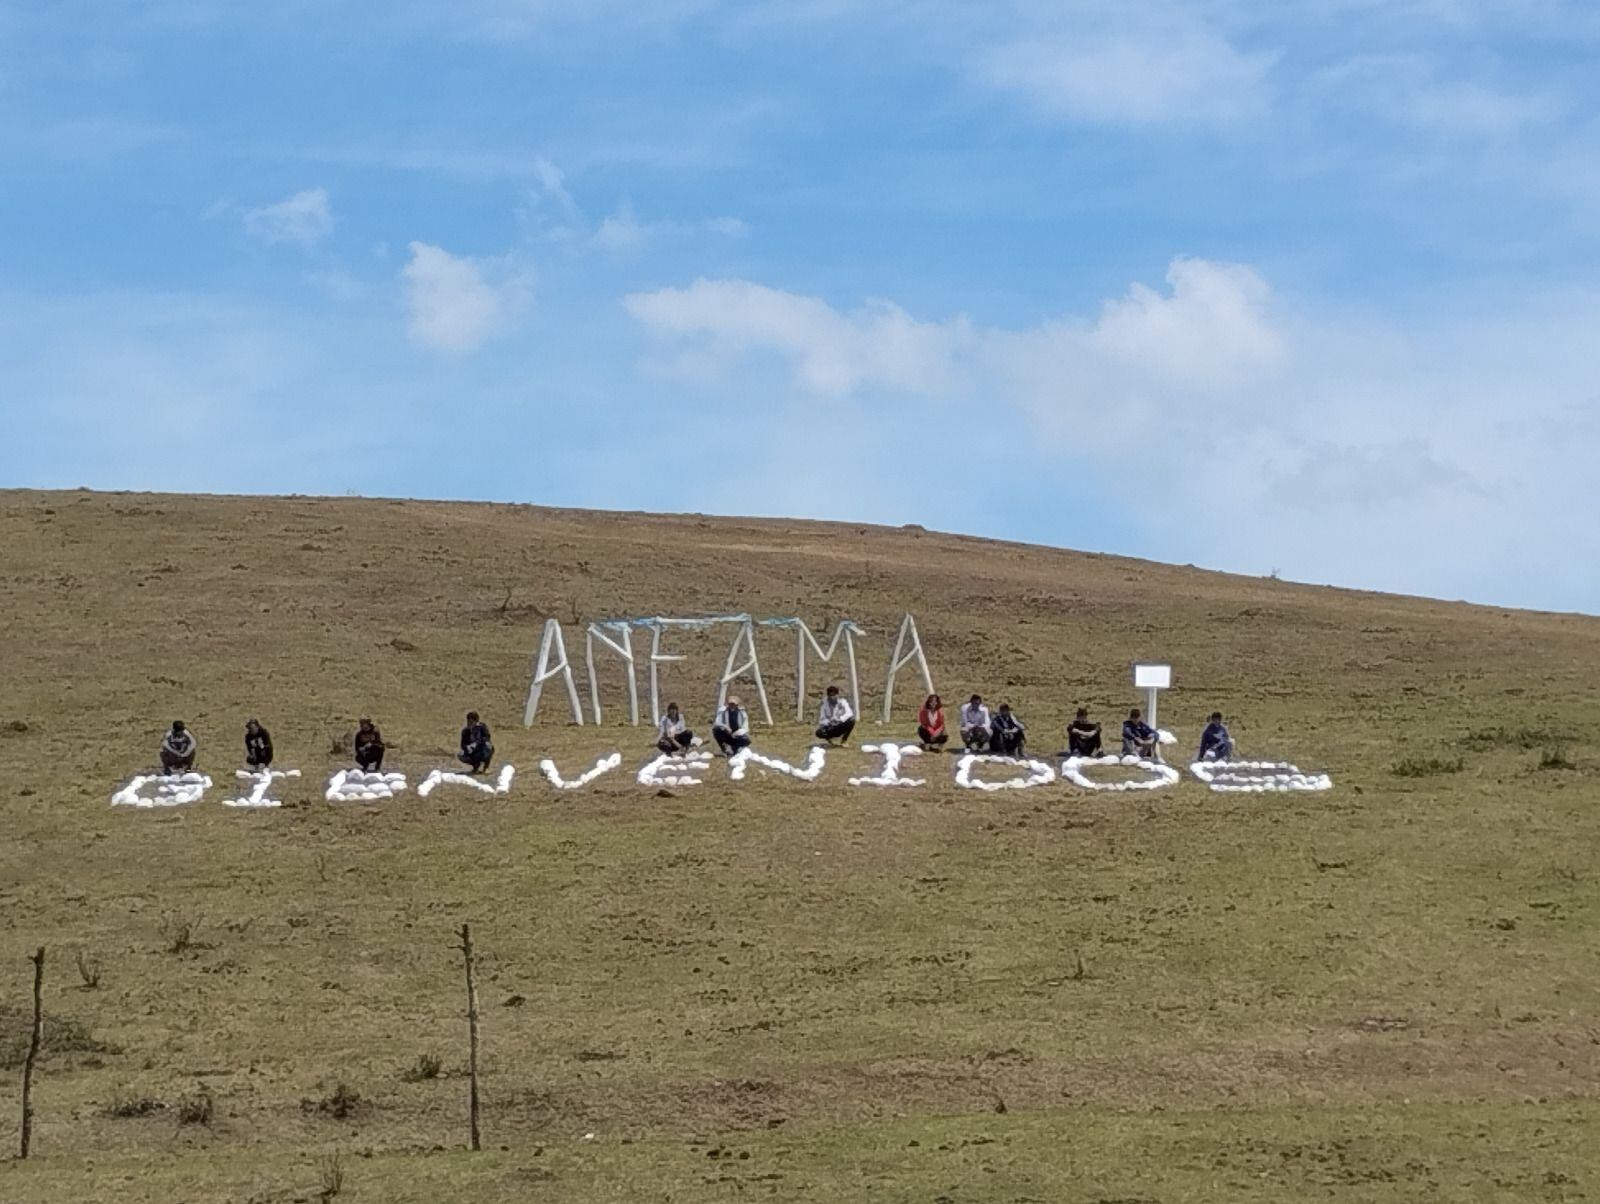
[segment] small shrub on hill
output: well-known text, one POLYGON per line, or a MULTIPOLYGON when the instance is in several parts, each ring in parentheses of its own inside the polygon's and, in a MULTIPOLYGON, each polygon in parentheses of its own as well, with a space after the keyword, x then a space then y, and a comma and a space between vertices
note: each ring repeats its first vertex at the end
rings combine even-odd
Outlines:
POLYGON ((1565 745, 1557 745, 1543 750, 1537 767, 1542 770, 1570 770, 1578 768, 1576 763, 1567 756, 1565 745))
POLYGON ((119 1093, 101 1110, 103 1115, 114 1118, 137 1118, 147 1116, 166 1108, 166 1104, 162 1101, 149 1096, 128 1095, 119 1093))
MULTIPOLYGON (((95 1055, 121 1053, 120 1047, 96 1039, 85 1025, 72 1019, 52 1015, 47 1011, 40 1057, 46 1059, 70 1055, 95 1055)), ((24 1008, 0 1006, 0 1069, 16 1069, 23 1066, 31 1040, 32 1016, 31 1006, 24 1008)))
POLYGON ((441 1072, 442 1066, 441 1060, 436 1056, 429 1054, 423 1054, 418 1056, 414 1064, 402 1072, 401 1078, 407 1082, 417 1082, 433 1080, 438 1078, 441 1072))
POLYGON ((346 1119, 356 1114, 365 1105, 360 1093, 340 1080, 329 1094, 317 1100, 306 1099, 302 1100, 301 1107, 304 1112, 341 1120, 346 1119))
POLYGON ((344 1183, 344 1174, 341 1155, 336 1151, 320 1160, 319 1167, 321 1186, 318 1198, 325 1204, 341 1194, 344 1183))
POLYGON ((1562 741, 1569 738, 1564 734, 1538 728, 1526 727, 1511 729, 1504 727, 1474 729, 1458 740, 1457 745, 1466 750, 1476 752, 1488 752, 1515 749, 1521 751, 1531 751, 1547 746, 1553 741, 1562 741))
POLYGON ((185 1097, 178 1103, 177 1114, 179 1126, 197 1125, 207 1127, 211 1125, 214 1114, 214 1100, 207 1088, 202 1084, 194 1095, 185 1097))
POLYGON ((1395 777, 1410 778, 1417 778, 1462 772, 1464 765, 1463 758, 1446 759, 1435 757, 1411 757, 1395 762, 1391 767, 1391 772, 1395 777))

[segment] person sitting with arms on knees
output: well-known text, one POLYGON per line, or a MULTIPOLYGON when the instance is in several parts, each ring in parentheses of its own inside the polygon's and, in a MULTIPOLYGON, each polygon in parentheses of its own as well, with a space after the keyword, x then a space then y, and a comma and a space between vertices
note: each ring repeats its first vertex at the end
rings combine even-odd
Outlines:
POLYGON ((175 720, 163 738, 159 751, 160 761, 164 772, 168 774, 187 772, 193 769, 197 748, 197 741, 181 720, 175 720))
POLYGON ((990 751, 995 754, 1012 757, 1021 756, 1025 743, 1025 725, 1013 713, 1008 703, 1001 703, 993 718, 990 751))
POLYGON ((490 732, 486 724, 482 723, 477 712, 467 712, 465 725, 460 734, 461 750, 457 758, 470 767, 471 772, 475 774, 486 771, 492 760, 494 752, 490 732))
POLYGON ((723 756, 731 757, 751 744, 748 713, 744 710, 738 697, 730 696, 723 707, 714 718, 712 729, 713 737, 723 756))
POLYGON ((936 694, 930 694, 918 712, 917 729, 920 745, 927 752, 943 747, 948 740, 941 698, 936 694))
POLYGON ((1122 755, 1127 756, 1131 755, 1146 759, 1154 759, 1158 740, 1158 732, 1143 721, 1140 710, 1134 708, 1122 727, 1122 755))
POLYGON ((385 746, 380 732, 375 726, 370 718, 361 718, 354 739, 354 754, 358 765, 363 771, 376 772, 381 770, 385 751, 385 746))
POLYGON ((269 768, 273 759, 273 747, 270 733, 253 718, 247 721, 245 732, 246 763, 251 769, 262 770, 269 768))
POLYGON ((1213 712, 1202 734, 1197 760, 1203 762, 1233 760, 1233 742, 1220 712, 1213 712))
POLYGON ((676 702, 670 702, 659 722, 657 747, 662 753, 676 755, 686 752, 694 743, 693 733, 689 730, 676 702))
POLYGON ((819 722, 816 731, 816 738, 832 745, 835 740, 846 742, 856 723, 851 703, 842 696, 838 687, 829 685, 819 711, 819 722))
POLYGON ((1102 736, 1101 725, 1090 719, 1086 708, 1080 707, 1068 729, 1068 756, 1095 757, 1102 754, 1102 736))
POLYGON ((989 710, 983 703, 980 695, 974 694, 969 701, 960 708, 959 717, 960 736, 966 748, 975 751, 981 751, 989 745, 991 738, 991 719, 989 710))

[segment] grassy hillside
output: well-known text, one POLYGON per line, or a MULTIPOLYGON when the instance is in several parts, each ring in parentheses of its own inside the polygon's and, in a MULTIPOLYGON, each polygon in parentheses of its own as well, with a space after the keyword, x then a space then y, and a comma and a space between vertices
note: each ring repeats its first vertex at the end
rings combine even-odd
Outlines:
MULTIPOLYGON (((345 1200, 825 1199, 1058 1201, 1576 1199, 1600 1196, 1600 942, 1594 849, 1600 846, 1600 621, 1345 592, 907 530, 408 502, 4 492, 0 502, 0 1066, 15 1085, 35 946, 47 945, 51 1042, 39 1076, 34 1160, 0 1165, 0 1200, 315 1200, 337 1155, 345 1200), (1011 699, 1048 752, 1078 702, 1109 723, 1130 702, 1129 663, 1159 657, 1176 666, 1162 718, 1190 745, 1211 708, 1227 711, 1243 752, 1333 772, 1334 792, 1308 796, 1214 795, 1193 782, 1145 796, 958 791, 946 756, 920 791, 850 790, 868 758, 837 752, 816 784, 758 778, 655 795, 632 781, 649 748, 645 729, 567 727, 556 693, 531 731, 519 716, 542 619, 737 611, 861 622, 870 714, 900 614, 916 613, 941 692, 1011 699), (321 801, 336 741, 371 713, 412 778, 447 759, 466 709, 481 710, 520 781, 504 799, 447 790, 366 808, 321 801), (177 716, 191 724, 219 788, 194 808, 137 813, 107 804, 177 716), (281 764, 306 771, 280 812, 239 813, 218 806, 250 714, 272 728, 281 764), (465 1154, 464 999, 452 928, 471 921, 482 956, 486 1152, 465 1154), (582 792, 558 795, 536 773, 546 754, 574 772, 615 748, 625 766, 582 792)), ((684 635, 666 688, 703 727, 726 637, 684 635)), ((761 744, 797 757, 810 741, 793 719, 792 638, 772 634, 762 648, 778 725, 761 744)), ((614 719, 624 695, 614 665, 604 685, 614 719)), ((896 731, 910 733, 911 675, 896 731)))

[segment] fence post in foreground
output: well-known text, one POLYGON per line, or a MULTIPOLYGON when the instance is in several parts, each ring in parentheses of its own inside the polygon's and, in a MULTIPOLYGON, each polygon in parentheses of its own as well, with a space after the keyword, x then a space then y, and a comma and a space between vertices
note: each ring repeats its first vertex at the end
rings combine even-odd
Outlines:
POLYGON ((33 1115, 31 1095, 35 1064, 43 1041, 42 989, 45 955, 45 948, 41 946, 30 959, 34 965, 33 1016, 31 1039, 23 1070, 20 1158, 25 1159, 29 1156, 31 1143, 33 1115))
POLYGON ((478 999, 475 985, 472 944, 469 925, 464 923, 459 930, 460 948, 464 957, 468 1007, 469 1045, 468 1071, 469 1075, 469 1148, 475 1152, 481 1149, 479 1117, 480 1109, 478 1075, 478 1057, 479 1045, 478 1022, 478 999))

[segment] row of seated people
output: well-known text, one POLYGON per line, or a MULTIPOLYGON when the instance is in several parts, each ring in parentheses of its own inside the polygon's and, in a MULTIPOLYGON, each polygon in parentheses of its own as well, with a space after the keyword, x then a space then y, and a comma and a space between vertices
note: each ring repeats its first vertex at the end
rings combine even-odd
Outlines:
MULTIPOLYGON (((958 730, 965 749, 1015 757, 1025 753, 1027 726, 1004 701, 993 713, 976 693, 959 708, 958 730)), ((712 737, 722 755, 730 757, 751 744, 749 713, 737 696, 730 696, 712 719, 712 737)), ((835 686, 829 686, 821 706, 815 737, 829 746, 847 741, 857 722, 850 703, 835 686)), ((702 743, 689 728, 677 703, 672 702, 659 722, 656 747, 665 754, 680 754, 702 743)), ((917 737, 923 751, 940 751, 949 741, 942 700, 935 694, 928 696, 917 715, 917 737)), ((1090 718, 1087 709, 1080 707, 1067 730, 1068 747, 1063 755, 1093 757, 1104 754, 1101 725, 1090 718)), ((1160 733, 1143 720, 1141 710, 1134 708, 1122 725, 1122 754, 1155 759, 1160 733)), ((1203 761, 1230 760, 1234 744, 1219 712, 1213 712, 1203 733, 1197 759, 1203 761)))
MULTIPOLYGON (((198 753, 198 741, 182 720, 175 720, 165 734, 160 745, 159 756, 163 771, 169 774, 193 771, 198 753)), ((465 725, 461 731, 459 760, 477 774, 487 770, 494 756, 494 748, 488 727, 475 711, 467 713, 465 725)), ((370 718, 362 717, 353 738, 353 755, 359 768, 372 773, 381 770, 386 749, 382 734, 370 718)), ((272 765, 274 750, 271 735, 254 717, 246 722, 244 740, 246 766, 255 770, 266 770, 272 765)))
MULTIPOLYGON (((738 696, 730 695, 714 715, 711 728, 713 739, 722 755, 730 757, 752 744, 749 713, 738 696)), ((852 706, 836 686, 828 686, 819 711, 816 738, 831 747, 848 740, 856 725, 856 718, 852 706)), ((656 747, 665 754, 681 754, 703 743, 689 727, 677 702, 670 702, 658 723, 656 747)))

